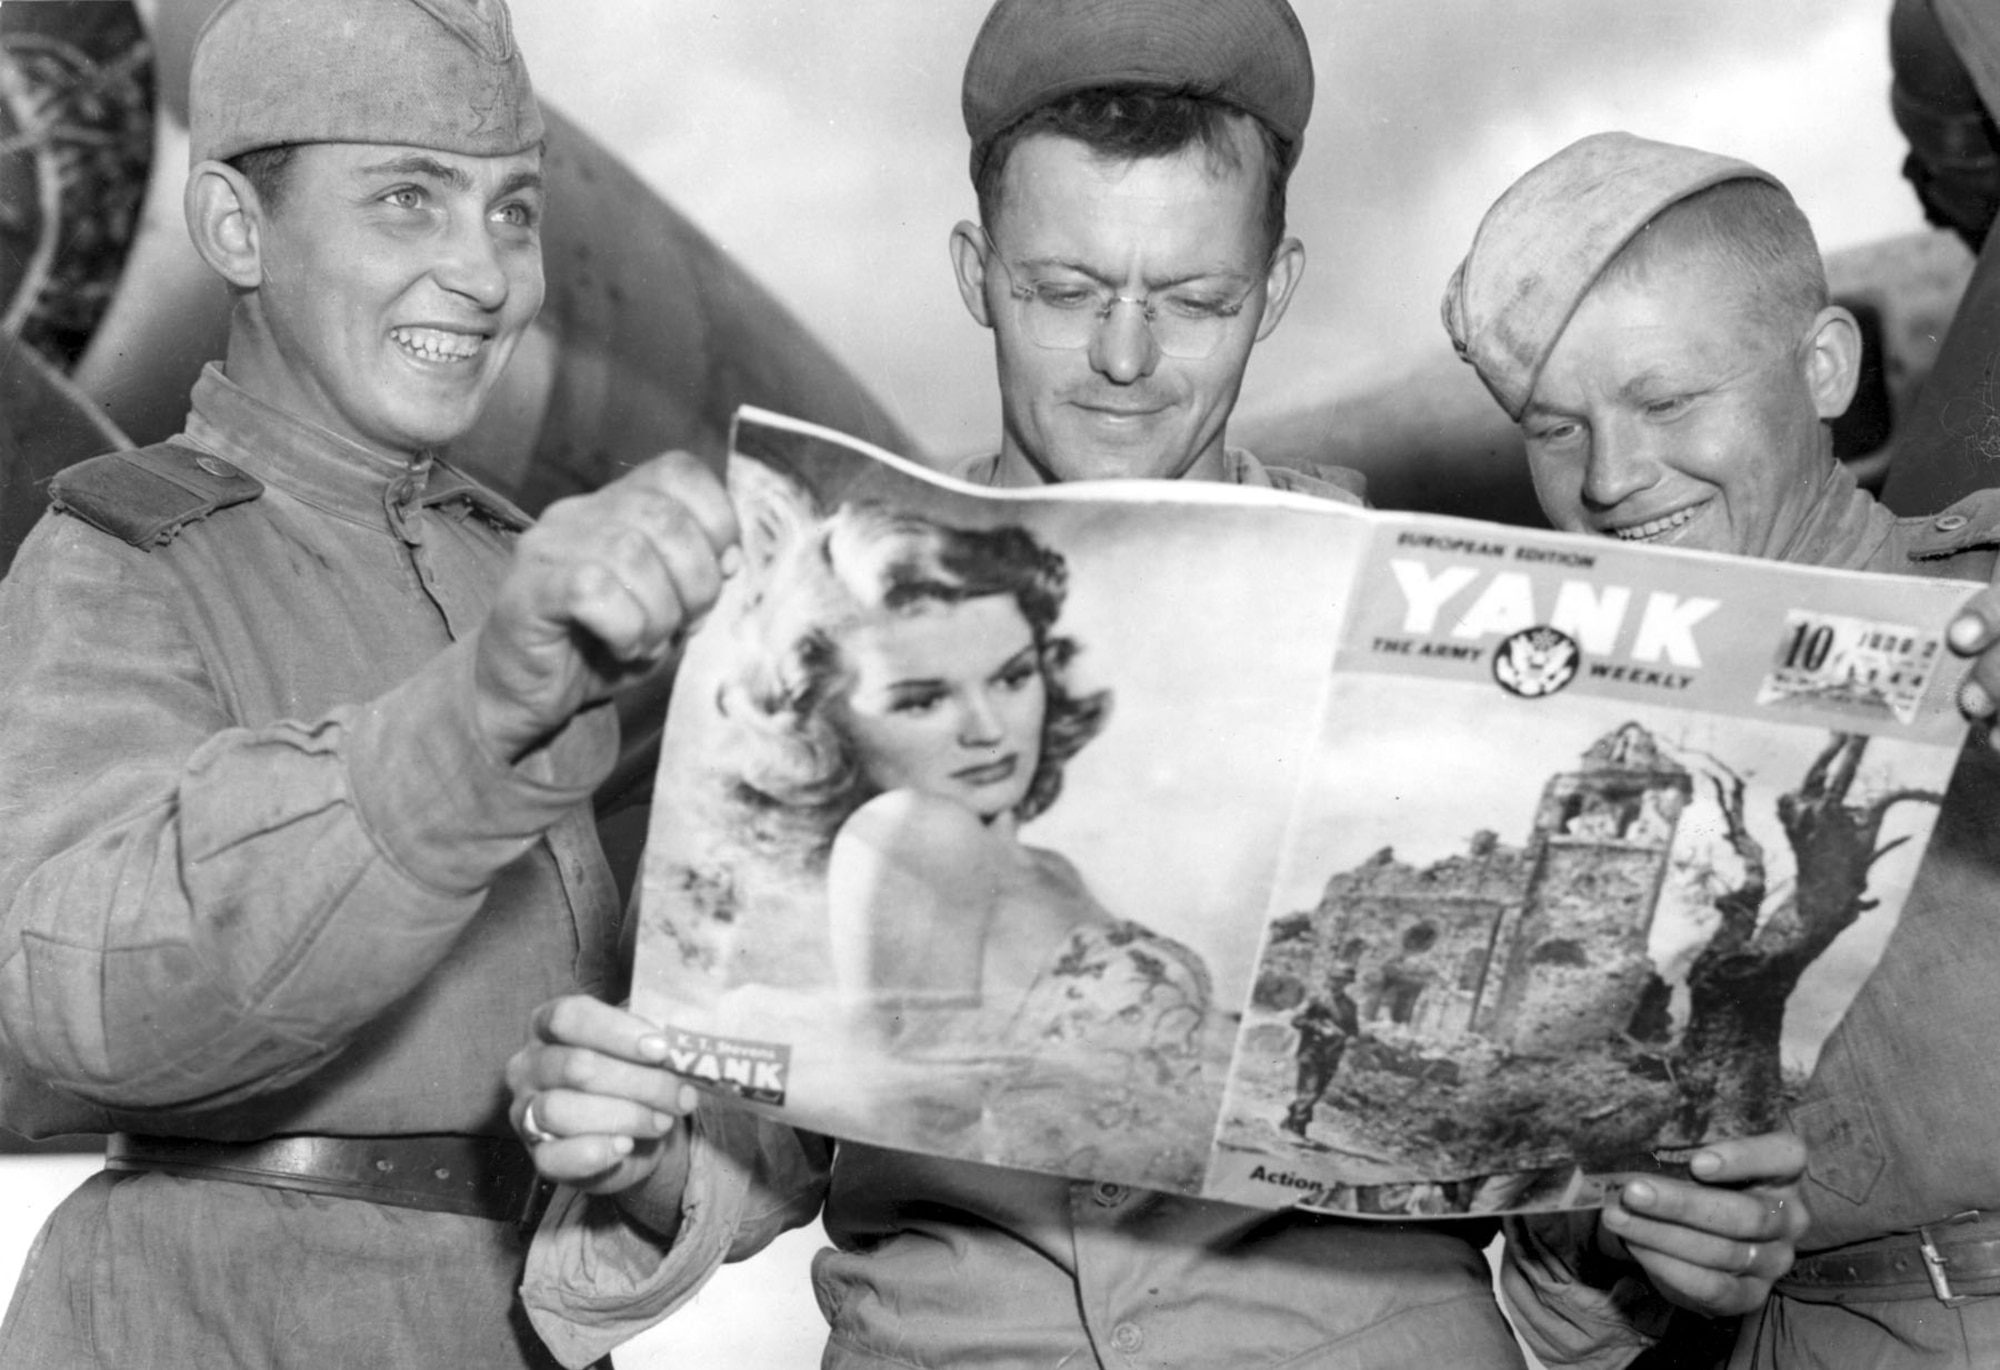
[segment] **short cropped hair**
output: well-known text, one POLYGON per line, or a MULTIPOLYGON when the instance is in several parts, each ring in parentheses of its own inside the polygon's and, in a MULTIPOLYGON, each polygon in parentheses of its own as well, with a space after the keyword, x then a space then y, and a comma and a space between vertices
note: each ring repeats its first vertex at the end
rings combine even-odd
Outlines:
POLYGON ((1227 129, 1234 118, 1249 120, 1263 150, 1265 178, 1264 217, 1268 249, 1274 251, 1285 233, 1288 182, 1298 149, 1260 119, 1235 105, 1195 91, 1137 86, 1102 86, 1078 91, 1039 107, 994 136, 975 155, 974 183, 982 222, 992 226, 998 209, 1005 168, 1015 148, 1028 137, 1045 133, 1081 142, 1104 161, 1123 162, 1170 156, 1194 146, 1205 153, 1213 169, 1235 170, 1239 165, 1239 152, 1227 129))
POLYGON ((242 152, 225 163, 246 177, 257 194, 259 202, 267 211, 276 212, 285 197, 299 144, 279 144, 242 152))
POLYGON ((1642 280, 1654 262, 1697 260, 1723 269, 1741 288, 1741 298, 1750 321, 1758 327, 1787 332, 1804 329, 1830 301, 1823 260, 1809 221, 1788 192, 1766 181, 1747 179, 1728 180, 1694 193, 1661 212, 1627 243, 1605 270, 1600 280, 1642 280))
POLYGON ((722 711, 735 727, 730 749, 737 799, 752 806, 814 812, 826 843, 850 814, 877 793, 828 708, 852 676, 841 655, 841 631, 869 615, 907 613, 926 605, 954 604, 1000 594, 1011 596, 1030 629, 1044 686, 1044 717, 1036 770, 1014 816, 1024 821, 1047 809, 1060 793, 1065 763, 1101 730, 1109 711, 1109 691, 1077 695, 1068 679, 1077 644, 1053 631, 1067 592, 1066 560, 1018 525, 968 530, 871 503, 845 505, 811 531, 804 543, 774 561, 739 633, 737 671, 718 696, 722 711))

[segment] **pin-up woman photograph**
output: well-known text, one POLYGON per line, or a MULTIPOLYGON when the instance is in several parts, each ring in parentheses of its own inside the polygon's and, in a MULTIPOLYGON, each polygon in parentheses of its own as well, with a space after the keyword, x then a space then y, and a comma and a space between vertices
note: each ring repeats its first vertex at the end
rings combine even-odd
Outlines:
POLYGON ((874 504, 851 504, 814 520, 780 476, 734 478, 751 527, 752 588, 718 705, 728 727, 722 749, 751 826, 781 815, 788 839, 823 858, 832 979, 840 1014, 855 1039, 933 1079, 905 1093, 909 1124, 934 1132, 962 1131, 986 1158, 1018 1164, 1087 1164, 1106 1147, 1191 1183, 1207 1137, 1198 1079, 1211 998, 1208 972, 1194 950, 1101 903, 1069 859, 1022 836, 1063 791, 1066 764, 1107 725, 1110 691, 1077 692, 1071 679, 1080 644, 1056 630, 1067 590, 1067 562, 1023 527, 961 528, 874 504))

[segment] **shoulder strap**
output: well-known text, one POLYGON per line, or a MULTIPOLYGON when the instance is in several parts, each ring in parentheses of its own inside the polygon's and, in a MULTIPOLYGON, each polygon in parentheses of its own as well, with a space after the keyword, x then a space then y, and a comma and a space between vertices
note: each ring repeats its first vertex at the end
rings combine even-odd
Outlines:
POLYGON ((1959 556, 1968 552, 1990 549, 2000 546, 2000 489, 1988 489, 1969 495, 1938 514, 1897 519, 1898 531, 1906 541, 1909 556, 1918 561, 1959 556))
POLYGON ((170 442, 136 450, 116 452, 86 460, 60 472, 50 483, 51 508, 79 518, 102 531, 145 551, 170 542, 185 526, 224 508, 254 500, 264 492, 263 484, 222 459, 181 444, 170 442))

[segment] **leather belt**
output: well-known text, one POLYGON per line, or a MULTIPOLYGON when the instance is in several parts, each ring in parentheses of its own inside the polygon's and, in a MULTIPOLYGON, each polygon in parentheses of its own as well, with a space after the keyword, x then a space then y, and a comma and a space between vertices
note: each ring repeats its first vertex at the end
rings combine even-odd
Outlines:
POLYGON ((527 1152, 513 1139, 440 1134, 385 1137, 283 1136, 250 1143, 227 1143, 196 1139, 116 1134, 107 1139, 106 1169, 118 1171, 152 1171, 188 1178, 220 1180, 421 1210, 532 1225, 551 1188, 539 1180, 527 1152))
POLYGON ((1829 1303, 1893 1301, 1933 1297, 1949 1307, 2000 1294, 2000 1218, 1973 1211, 1905 1233, 1802 1256, 1774 1288, 1783 1295, 1803 1301, 1829 1303))

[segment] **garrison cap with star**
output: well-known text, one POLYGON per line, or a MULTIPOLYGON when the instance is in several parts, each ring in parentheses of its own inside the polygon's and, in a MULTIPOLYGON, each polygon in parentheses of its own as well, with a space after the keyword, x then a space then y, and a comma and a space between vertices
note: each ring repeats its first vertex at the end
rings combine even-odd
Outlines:
POLYGON ((406 145, 473 156, 505 156, 531 149, 543 140, 543 122, 504 0, 225 0, 204 25, 196 42, 188 94, 192 162, 227 159, 261 148, 293 143, 346 142, 406 145))

